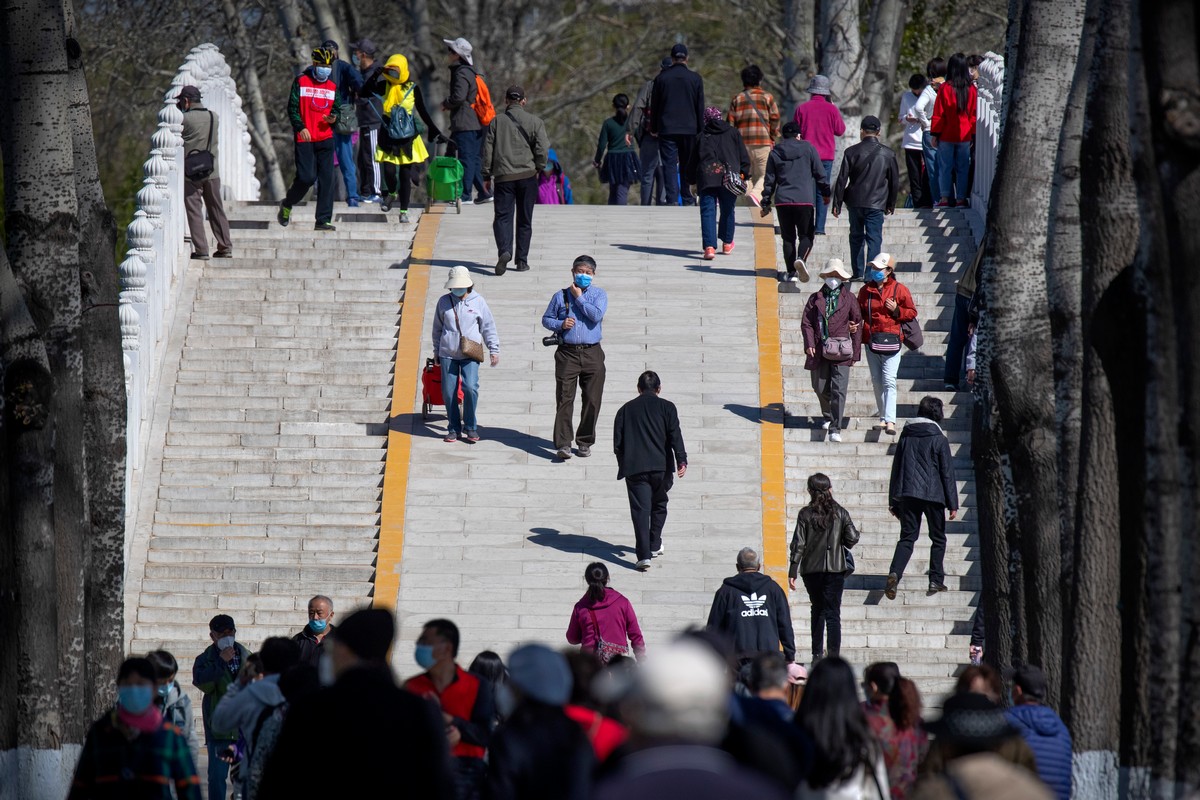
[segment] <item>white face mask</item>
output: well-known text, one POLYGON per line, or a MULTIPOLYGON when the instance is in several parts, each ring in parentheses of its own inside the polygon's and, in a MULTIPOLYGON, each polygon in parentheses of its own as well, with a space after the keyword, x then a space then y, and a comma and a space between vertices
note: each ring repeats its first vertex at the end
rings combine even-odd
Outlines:
POLYGON ((836 290, 841 284, 841 279, 834 277, 830 277, 825 280, 826 285, 832 290, 836 290))
POLYGON ((219 650, 223 650, 233 646, 235 642, 235 637, 227 636, 228 637, 223 637, 217 640, 216 644, 219 650))

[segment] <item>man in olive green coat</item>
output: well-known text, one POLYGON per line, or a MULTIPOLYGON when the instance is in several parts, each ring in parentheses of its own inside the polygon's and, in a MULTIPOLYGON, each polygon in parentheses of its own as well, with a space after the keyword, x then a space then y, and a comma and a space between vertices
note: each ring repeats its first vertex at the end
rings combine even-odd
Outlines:
POLYGON ((516 272, 529 270, 528 255, 532 233, 532 215, 538 192, 538 176, 547 164, 549 143, 544 121, 525 110, 526 98, 524 90, 518 86, 510 86, 505 93, 507 107, 503 113, 498 113, 489 126, 485 138, 482 169, 483 176, 494 181, 495 214, 493 228, 498 254, 495 274, 503 275, 513 255, 513 219, 515 210, 516 222, 516 272))

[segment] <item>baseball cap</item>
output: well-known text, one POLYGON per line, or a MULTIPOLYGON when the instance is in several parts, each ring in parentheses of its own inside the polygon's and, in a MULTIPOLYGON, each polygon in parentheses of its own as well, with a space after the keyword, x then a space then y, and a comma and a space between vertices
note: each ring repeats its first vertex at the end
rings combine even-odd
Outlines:
POLYGON ((505 93, 506 99, 519 100, 525 99, 525 93, 523 87, 516 85, 512 85, 507 88, 505 93))
POLYGON ((351 42, 350 46, 352 50, 357 50, 372 55, 379 51, 374 42, 368 38, 365 37, 357 41, 351 42))
POLYGON ((877 132, 881 130, 881 123, 878 117, 872 115, 868 115, 862 119, 861 126, 861 130, 877 132))
POLYGON ((530 644, 518 648, 511 653, 509 659, 509 680, 527 697, 547 705, 562 706, 569 701, 573 684, 573 677, 565 657, 561 654, 542 645, 530 644))
POLYGON ((676 43, 671 50, 671 57, 673 58, 688 57, 688 50, 687 46, 681 43, 676 43))
POLYGON ((1035 699, 1041 700, 1045 699, 1047 692, 1047 681, 1043 670, 1035 665, 1025 665, 1014 669, 1011 678, 1014 684, 1020 688, 1023 694, 1035 699))
POLYGON ((201 93, 198 87, 190 85, 182 87, 178 95, 179 98, 186 99, 193 102, 197 102, 201 100, 201 93))
POLYGON ((788 683, 794 685, 803 685, 807 683, 808 672, 805 666, 797 663, 789 663, 787 667, 788 683))

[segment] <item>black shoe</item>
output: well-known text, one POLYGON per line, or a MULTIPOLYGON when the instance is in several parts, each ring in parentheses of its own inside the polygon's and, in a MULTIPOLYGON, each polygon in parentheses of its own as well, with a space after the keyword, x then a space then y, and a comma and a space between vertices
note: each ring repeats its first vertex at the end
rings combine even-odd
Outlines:
POLYGON ((475 199, 474 204, 484 204, 488 203, 493 202, 493 195, 483 195, 475 199))
POLYGON ((510 252, 505 251, 500 253, 495 266, 495 273, 498 277, 504 274, 512 257, 510 252))
POLYGON ((380 202, 380 207, 385 214, 391 210, 392 206, 393 199, 391 195, 385 195, 380 202))
POLYGON ((898 578, 894 573, 889 573, 884 593, 888 600, 894 600, 897 594, 898 578))
POLYGON ((195 253, 191 253, 191 260, 197 260, 206 261, 211 257, 207 254, 195 253))
POLYGON ((232 251, 222 251, 218 250, 218 251, 214 253, 214 258, 222 259, 226 259, 233 258, 233 254, 232 251))
POLYGON ((528 263, 524 261, 518 261, 514 267, 515 271, 523 272, 525 271, 529 271, 530 267, 528 263))
POLYGON ((315 224, 314 229, 316 231, 336 231, 336 227, 329 222, 319 222, 315 224))
POLYGON ((930 594, 947 591, 948 587, 944 583, 930 579, 928 590, 930 594))
POLYGON ((277 221, 282 226, 286 227, 289 225, 292 208, 281 205, 277 214, 277 221))

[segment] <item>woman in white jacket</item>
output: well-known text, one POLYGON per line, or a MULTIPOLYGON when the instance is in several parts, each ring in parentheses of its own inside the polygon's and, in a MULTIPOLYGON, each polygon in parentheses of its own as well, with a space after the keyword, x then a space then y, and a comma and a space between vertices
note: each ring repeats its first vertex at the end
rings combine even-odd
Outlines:
POLYGON ((468 443, 480 441, 476 415, 478 397, 478 370, 484 348, 490 355, 490 364, 494 367, 498 364, 500 344, 494 319, 484 299, 473 291, 473 282, 466 266, 455 266, 450 269, 445 287, 449 292, 438 300, 434 315, 432 335, 435 356, 441 365, 443 399, 447 408, 448 428, 444 442, 455 443, 461 434, 468 443), (461 419, 457 402, 457 387, 460 376, 462 381, 463 399, 461 419), (472 350, 477 351, 479 360, 471 357, 472 350))
POLYGON ((809 736, 815 747, 813 766, 807 778, 799 787, 796 794, 797 800, 889 800, 890 792, 882 748, 872 731, 858 698, 853 670, 847 662, 837 657, 822 658, 812 669, 796 715, 796 722, 809 736))

